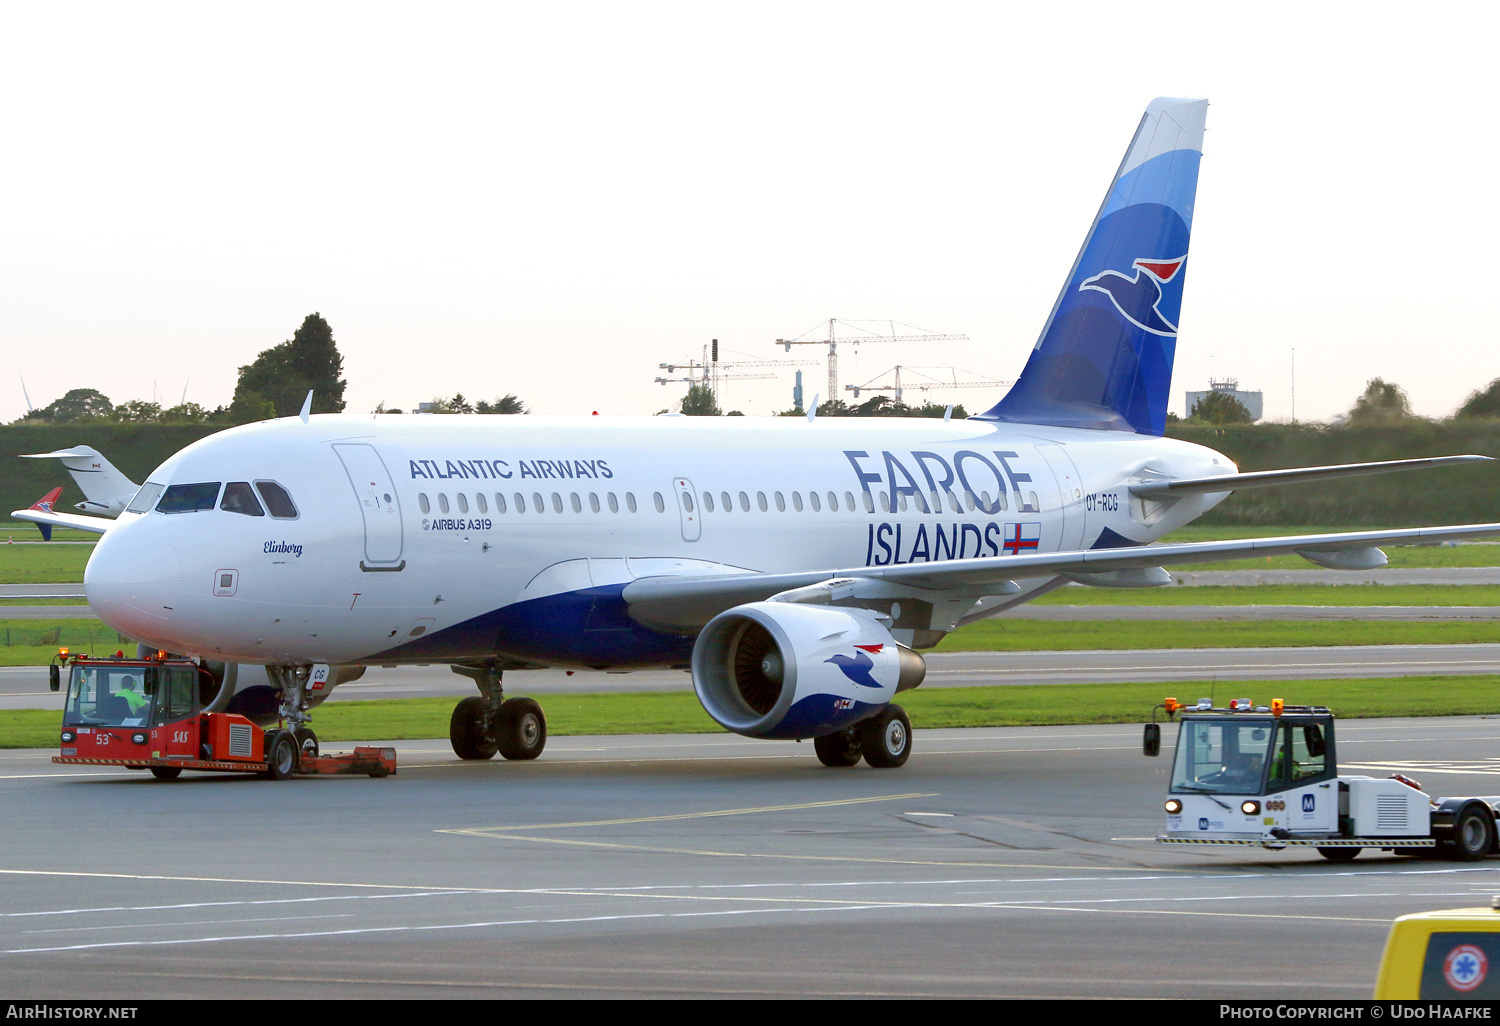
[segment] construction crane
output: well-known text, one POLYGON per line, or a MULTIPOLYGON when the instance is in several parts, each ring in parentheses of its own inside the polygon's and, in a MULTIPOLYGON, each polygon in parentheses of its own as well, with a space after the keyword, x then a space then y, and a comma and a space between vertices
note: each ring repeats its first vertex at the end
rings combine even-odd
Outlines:
POLYGON ((870 383, 844 386, 845 390, 852 391, 856 400, 862 391, 878 392, 883 391, 893 392, 896 403, 902 402, 903 388, 914 388, 924 392, 930 389, 975 388, 1009 386, 1015 382, 1011 381, 976 379, 959 381, 956 368, 931 368, 935 370, 947 370, 952 380, 944 381, 926 375, 922 369, 897 365, 872 379, 870 383), (888 374, 893 374, 893 384, 879 385, 873 383, 888 374), (903 370, 909 375, 916 374, 923 380, 912 382, 909 377, 904 386, 902 379, 903 370))
POLYGON ((858 326, 859 322, 828 320, 826 338, 806 338, 814 331, 822 331, 822 324, 793 339, 777 339, 776 344, 781 344, 788 353, 793 345, 827 344, 828 394, 829 398, 837 397, 838 383, 837 345, 841 342, 856 344, 867 342, 919 342, 953 340, 967 340, 969 336, 962 334, 949 334, 929 332, 923 329, 893 321, 866 322, 887 324, 890 334, 881 335, 858 326), (864 334, 851 334, 839 335, 837 330, 840 325, 849 330, 864 334), (897 334, 897 326, 910 330, 908 334, 897 334))
POLYGON ((692 360, 682 363, 660 363, 659 368, 671 374, 682 368, 688 372, 688 377, 656 377, 656 383, 683 382, 693 385, 707 385, 711 389, 716 405, 720 399, 720 383, 729 380, 770 380, 777 376, 773 373, 733 373, 742 368, 795 367, 812 366, 815 361, 778 360, 762 360, 754 359, 719 362, 719 342, 714 338, 709 345, 704 346, 701 362, 692 360))

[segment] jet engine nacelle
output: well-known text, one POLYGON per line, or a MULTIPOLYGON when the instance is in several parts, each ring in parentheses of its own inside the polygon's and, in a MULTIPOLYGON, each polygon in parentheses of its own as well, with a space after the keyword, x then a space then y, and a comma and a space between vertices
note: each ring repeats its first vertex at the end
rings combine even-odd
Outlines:
POLYGON ((758 602, 733 607, 711 620, 698 636, 692 655, 692 674, 696 692, 708 715, 727 729, 746 736, 775 739, 799 739, 822 736, 847 727, 876 713, 899 692, 920 685, 926 666, 918 653, 897 644, 888 630, 864 610, 774 602, 758 602))

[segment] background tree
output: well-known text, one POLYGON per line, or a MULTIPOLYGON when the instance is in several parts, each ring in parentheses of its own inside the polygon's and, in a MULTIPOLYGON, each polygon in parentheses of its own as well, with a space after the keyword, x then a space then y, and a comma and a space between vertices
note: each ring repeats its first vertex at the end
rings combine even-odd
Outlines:
POLYGON ((1237 424, 1248 424, 1253 422, 1253 417, 1245 406, 1232 394, 1225 392, 1211 391, 1200 398, 1189 412, 1189 420, 1194 422, 1218 425, 1237 424))
POLYGON ((1349 411, 1348 424, 1355 426, 1387 425, 1404 423, 1416 419, 1412 413, 1407 395, 1401 387, 1377 377, 1369 380, 1365 390, 1349 411))
MULTIPOLYGON (((507 394, 492 403, 484 400, 472 402, 459 393, 450 398, 436 397, 428 404, 432 413, 478 414, 522 414, 526 412, 524 405, 514 394, 507 394)), ((375 412, 400 412, 378 410, 375 412)))
POLYGON ((494 403, 489 403, 482 400, 475 403, 475 412, 485 414, 519 415, 527 413, 523 402, 514 394, 507 394, 497 399, 494 403))
POLYGON ((29 412, 23 421, 57 423, 67 423, 94 418, 108 418, 114 411, 113 403, 98 390, 80 388, 68 391, 64 396, 54 401, 46 407, 29 412))
POLYGON ((142 400, 130 400, 115 406, 113 413, 113 419, 127 423, 147 423, 159 421, 161 414, 161 408, 159 403, 142 400))
POLYGON ((260 353, 252 364, 241 367, 231 410, 254 411, 269 401, 276 417, 298 414, 309 388, 314 392, 312 409, 313 413, 338 413, 345 408, 344 392, 347 382, 341 378, 342 361, 328 323, 316 312, 307 316, 290 340, 260 353))
POLYGON ((1487 417, 1492 418, 1500 417, 1500 377, 1489 383, 1486 388, 1473 392, 1454 415, 1459 418, 1487 417))
POLYGON ((690 416, 722 416, 722 412, 714 398, 712 389, 708 384, 690 384, 687 394, 682 400, 679 408, 681 413, 690 416))
POLYGON ((209 412, 199 404, 189 402, 178 405, 162 411, 159 417, 160 423, 181 423, 196 424, 206 422, 209 416, 209 412))

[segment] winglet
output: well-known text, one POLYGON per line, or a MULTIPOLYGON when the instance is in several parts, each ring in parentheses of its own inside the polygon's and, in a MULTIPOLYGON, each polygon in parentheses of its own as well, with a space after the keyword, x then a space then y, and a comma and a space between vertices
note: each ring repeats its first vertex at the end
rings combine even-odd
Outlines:
POLYGON ((313 390, 309 389, 299 414, 300 419, 304 423, 308 423, 310 417, 313 394, 313 390))
POLYGON ((807 423, 812 424, 816 416, 817 408, 821 395, 815 394, 809 406, 807 413, 807 423))
MULTIPOLYGON (((29 508, 33 510, 45 513, 53 513, 53 506, 62 493, 62 486, 58 486, 49 492, 29 508)), ((50 542, 52 525, 47 523, 37 523, 36 525, 41 533, 44 541, 50 542)))

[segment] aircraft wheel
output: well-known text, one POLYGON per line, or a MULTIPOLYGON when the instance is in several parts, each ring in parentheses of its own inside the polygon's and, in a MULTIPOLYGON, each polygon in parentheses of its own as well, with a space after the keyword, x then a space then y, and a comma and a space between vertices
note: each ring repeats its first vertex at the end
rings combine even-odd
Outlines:
POLYGON ((310 728, 300 727, 293 732, 295 741, 298 747, 299 755, 299 762, 301 757, 319 757, 319 743, 315 734, 310 728))
POLYGON ((149 768, 152 776, 161 781, 169 781, 177 779, 181 774, 182 770, 181 767, 173 766, 154 766, 149 768))
POLYGON ((1487 856, 1494 841, 1494 825, 1489 816, 1479 807, 1472 806, 1463 810, 1454 822, 1452 857, 1460 861, 1477 861, 1487 856))
POLYGON ((867 763, 873 768, 896 768, 904 765, 910 755, 912 743, 910 721, 900 706, 892 704, 885 707, 881 712, 859 724, 861 751, 867 763))
POLYGON ((455 753, 463 760, 489 760, 496 754, 497 746, 488 729, 488 703, 482 697, 472 696, 462 700, 457 704, 450 720, 450 742, 455 753))
POLYGON ((298 750, 296 742, 291 732, 279 730, 267 733, 265 741, 267 760, 266 778, 274 780, 286 780, 296 773, 298 750))
POLYGON ((844 768, 856 766, 862 757, 858 727, 838 731, 814 739, 814 747, 818 758, 824 766, 834 768, 844 768))
POLYGON ((546 724, 543 712, 539 704, 530 698, 517 698, 505 701, 501 706, 495 729, 499 753, 507 760, 534 760, 544 750, 546 739, 546 724))
POLYGON ((1333 862, 1345 862, 1353 860, 1363 848, 1357 847, 1339 847, 1318 847, 1317 851, 1324 858, 1333 862))

